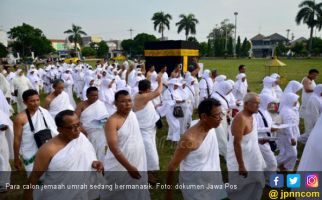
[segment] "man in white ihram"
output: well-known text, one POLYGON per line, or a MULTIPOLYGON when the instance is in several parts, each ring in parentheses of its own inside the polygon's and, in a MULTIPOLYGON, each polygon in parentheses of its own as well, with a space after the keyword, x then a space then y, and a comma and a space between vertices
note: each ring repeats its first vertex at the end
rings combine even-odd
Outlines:
MULTIPOLYGON (((117 110, 108 120, 105 127, 105 133, 109 149, 108 150, 104 162, 105 176, 106 184, 129 185, 140 185, 142 186, 147 185, 148 181, 147 176, 147 163, 145 150, 143 140, 141 135, 138 121, 135 114, 132 111, 132 101, 131 97, 127 91, 122 90, 115 93, 115 103, 117 110)), ((119 188, 112 191, 102 191, 101 195, 101 199, 114 199, 145 200, 150 198, 148 189, 139 189, 127 190, 119 188)))
POLYGON ((28 174, 32 171, 33 165, 38 148, 33 134, 45 129, 50 129, 52 137, 57 136, 57 128, 55 124, 53 119, 50 114, 47 110, 40 107, 40 101, 38 92, 34 90, 30 89, 25 91, 22 95, 23 100, 26 106, 26 110, 19 113, 16 117, 14 121, 14 164, 17 170, 22 170, 22 163, 20 159, 20 155, 21 155, 24 167, 28 174), (29 123, 27 112, 29 112, 30 116, 31 123, 29 123), (32 132, 31 122, 33 124, 34 130, 32 132))
POLYGON ((152 100, 159 96, 161 94, 163 86, 160 75, 158 78, 158 86, 155 91, 151 91, 151 85, 150 81, 146 79, 140 81, 138 86, 139 92, 134 98, 134 104, 133 109, 137 117, 139 124, 145 148, 147 160, 147 169, 149 172, 149 182, 155 182, 155 178, 152 173, 152 172, 160 169, 159 164, 159 158, 156 145, 156 123, 160 118, 153 105, 152 100))
POLYGON ((79 103, 75 112, 79 117, 82 124, 82 130, 87 136, 90 141, 93 145, 99 160, 103 160, 105 156, 106 147, 106 143, 104 131, 104 125, 109 114, 103 102, 98 99, 98 89, 95 87, 89 87, 86 92, 87 100, 79 103))
POLYGON ((322 112, 322 84, 319 84, 314 88, 313 93, 309 98, 307 101, 306 108, 303 114, 304 117, 305 133, 300 136, 298 140, 302 142, 302 143, 306 143, 307 139, 309 138, 310 134, 316 123, 319 117, 322 112))
POLYGON ((233 200, 236 199, 254 199, 258 200, 261 199, 263 189, 265 182, 263 171, 265 167, 265 162, 261 153, 258 142, 258 137, 256 121, 253 117, 253 114, 257 113, 259 108, 260 100, 259 96, 255 93, 248 93, 244 99, 244 110, 238 113, 232 122, 231 131, 231 136, 228 143, 227 150, 227 162, 229 181, 230 185, 237 185, 237 189, 227 190, 229 199, 233 200))
POLYGON ((49 94, 45 99, 45 103, 44 108, 45 108, 49 111, 53 118, 61 111, 68 109, 70 110, 74 110, 73 106, 71 104, 70 99, 68 95, 64 90, 64 81, 60 79, 55 79, 52 85, 54 91, 49 94))
POLYGON ((95 169, 99 172, 103 171, 103 163, 97 160, 95 151, 92 145, 85 136, 80 132, 81 124, 75 112, 70 110, 64 110, 56 115, 55 122, 58 128, 59 134, 40 147, 36 156, 33 170, 28 180, 28 184, 35 186, 42 175, 44 174, 43 181, 44 186, 57 185, 63 185, 67 187, 59 190, 51 189, 36 190, 33 192, 32 189, 25 190, 24 195, 24 199, 27 200, 32 199, 32 192, 34 193, 34 199, 44 199, 48 200, 65 199, 80 199, 84 200, 97 198, 98 196, 94 197, 89 189, 90 184, 97 184, 97 181, 94 182, 96 174, 90 172, 95 169), (68 185, 74 185, 77 184, 85 184, 89 186, 85 189, 68 189, 68 185))

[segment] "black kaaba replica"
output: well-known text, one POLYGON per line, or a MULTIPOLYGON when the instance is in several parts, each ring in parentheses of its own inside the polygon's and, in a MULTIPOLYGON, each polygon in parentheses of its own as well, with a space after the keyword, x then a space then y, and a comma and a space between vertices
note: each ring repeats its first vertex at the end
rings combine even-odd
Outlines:
POLYGON ((170 40, 168 41, 161 41, 149 42, 145 43, 145 47, 144 54, 146 63, 146 67, 147 71, 153 64, 158 73, 162 67, 167 66, 167 71, 169 75, 178 64, 182 64, 182 68, 183 72, 187 72, 191 68, 193 68, 193 64, 192 59, 199 56, 199 51, 198 44, 194 42, 184 41, 179 40, 177 41, 170 40))

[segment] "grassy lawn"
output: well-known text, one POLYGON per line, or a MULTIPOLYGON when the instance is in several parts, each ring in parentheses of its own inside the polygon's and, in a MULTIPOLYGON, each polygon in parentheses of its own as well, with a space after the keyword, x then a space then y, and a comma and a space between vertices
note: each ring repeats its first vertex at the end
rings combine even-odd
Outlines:
MULTIPOLYGON (((238 72, 238 66, 242 64, 246 65, 247 69, 246 73, 250 91, 260 92, 262 87, 262 80, 265 75, 265 70, 264 66, 268 60, 264 59, 226 59, 228 60, 220 59, 203 59, 199 62, 204 63, 204 67, 208 69, 217 69, 220 74, 224 74, 230 79, 234 80, 238 72)), ((280 73, 283 77, 282 86, 280 87, 284 88, 288 81, 293 80, 301 81, 303 77, 307 75, 308 70, 312 68, 317 68, 321 74, 316 81, 318 83, 322 83, 322 60, 318 59, 293 59, 291 60, 281 59, 287 66, 282 68, 280 73)), ((163 120, 164 128, 157 131, 157 144, 160 160, 160 167, 161 171, 157 175, 160 183, 165 183, 165 171, 167 168, 168 163, 172 156, 175 148, 175 146, 172 142, 166 141, 167 131, 167 127, 166 120, 163 120)), ((0 193, 0 199, 20 199, 22 191, 10 191, 4 195, 0 193)), ((12 184, 20 184, 24 182, 26 176, 19 174, 15 174, 12 178, 12 184)), ((152 199, 164 199, 164 196, 158 191, 153 190, 151 194, 152 199)), ((304 145, 298 145, 299 152, 298 156, 300 159, 304 145)), ((175 199, 182 199, 179 191, 175 191, 175 199)), ((221 167, 226 173, 226 165, 222 159, 221 167)), ((303 126, 303 122, 301 122, 301 133, 304 131, 303 126)), ((88 63, 95 66, 93 61, 88 63)), ((41 99, 44 100, 44 95, 41 95, 41 99)), ((277 71, 272 70, 271 73, 277 71)), ((224 177, 226 179, 225 174, 224 177)))

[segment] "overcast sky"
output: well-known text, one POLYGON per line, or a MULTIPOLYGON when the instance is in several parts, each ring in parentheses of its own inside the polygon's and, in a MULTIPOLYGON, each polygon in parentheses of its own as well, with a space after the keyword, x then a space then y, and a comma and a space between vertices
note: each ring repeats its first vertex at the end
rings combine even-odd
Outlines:
MULTIPOLYGON (((216 25, 226 18, 235 24, 234 14, 235 10, 239 13, 237 19, 237 35, 244 37, 250 38, 259 33, 265 35, 269 35, 276 32, 286 37, 286 29, 290 29, 296 38, 303 36, 309 38, 309 31, 306 25, 297 26, 295 22, 295 17, 298 10, 298 5, 303 0, 112 0, 15 0, 0 0, 0 27, 6 31, 15 26, 20 25, 24 22, 41 29, 48 39, 63 39, 67 37, 63 32, 71 27, 72 23, 81 26, 88 35, 95 35, 102 36, 104 40, 117 39, 121 40, 130 38, 130 27, 134 30, 133 35, 144 32, 160 37, 160 34, 153 29, 153 24, 151 20, 153 13, 160 11, 171 14, 173 18, 170 23, 170 30, 165 30, 165 35, 170 39, 185 39, 184 31, 177 35, 177 28, 174 24, 179 21, 179 15, 193 13, 199 21, 196 37, 200 41, 206 41, 209 33, 216 25)), ((317 36, 322 36, 322 32, 316 32, 317 36)))

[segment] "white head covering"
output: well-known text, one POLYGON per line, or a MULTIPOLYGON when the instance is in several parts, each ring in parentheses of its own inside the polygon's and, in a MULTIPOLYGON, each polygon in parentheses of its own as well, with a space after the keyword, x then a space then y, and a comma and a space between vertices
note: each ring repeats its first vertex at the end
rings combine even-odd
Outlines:
POLYGON ((229 79, 226 81, 229 83, 234 87, 235 83, 233 80, 229 79))
POLYGON ((276 73, 273 73, 273 75, 272 73, 270 77, 275 79, 276 80, 280 79, 280 75, 276 73))
POLYGON ((187 80, 191 77, 191 73, 188 71, 184 74, 184 78, 187 80))
POLYGON ((277 80, 271 77, 267 76, 263 79, 263 83, 264 87, 271 88, 272 88, 274 83, 274 82, 277 80))
POLYGON ((314 89, 313 93, 318 96, 322 98, 321 96, 322 90, 322 84, 318 84, 314 89))
POLYGON ((236 77, 237 81, 242 81, 242 79, 246 77, 246 74, 244 73, 239 73, 236 77))
POLYGON ((206 79, 209 78, 210 74, 210 70, 206 69, 207 70, 204 70, 202 77, 202 78, 206 79))
POLYGON ((177 82, 176 78, 173 78, 168 81, 168 85, 173 85, 177 82))
POLYGON ((10 105, 8 103, 6 98, 3 93, 1 89, 0 90, 0 110, 1 110, 9 116, 11 115, 10 112, 10 105))
POLYGON ((173 78, 169 80, 168 83, 169 89, 173 89, 172 90, 174 89, 173 86, 176 85, 180 87, 182 85, 177 78, 173 78))
POLYGON ((153 90, 157 88, 158 87, 158 83, 157 80, 158 74, 154 71, 155 72, 151 73, 150 79, 151 83, 151 87, 153 90))
POLYGON ((284 90, 284 94, 287 93, 296 93, 303 88, 303 86, 300 82, 293 80, 289 82, 284 90))
POLYGON ((17 76, 22 70, 22 69, 18 69, 16 72, 17 76))
POLYGON ((116 82, 116 87, 117 91, 122 90, 126 85, 126 81, 124 80, 120 80, 116 82))
POLYGON ((215 79, 216 82, 219 83, 226 80, 227 77, 224 75, 218 75, 215 79))
POLYGON ((261 110, 267 110, 268 105, 273 102, 276 102, 277 100, 271 96, 266 94, 262 94, 258 95, 260 96, 260 105, 259 105, 261 110))
POLYGON ((293 93, 288 93, 286 94, 285 94, 284 98, 283 98, 281 103, 283 103, 283 106, 282 111, 285 108, 290 108, 294 107, 294 103, 298 101, 299 96, 293 93))
POLYGON ((191 83, 195 81, 195 79, 191 76, 187 77, 189 78, 186 77, 185 79, 187 83, 187 85, 191 86, 193 84, 191 83))
POLYGON ((228 81, 224 81, 219 83, 218 82, 217 92, 224 96, 228 95, 228 93, 232 91, 233 87, 228 81))

